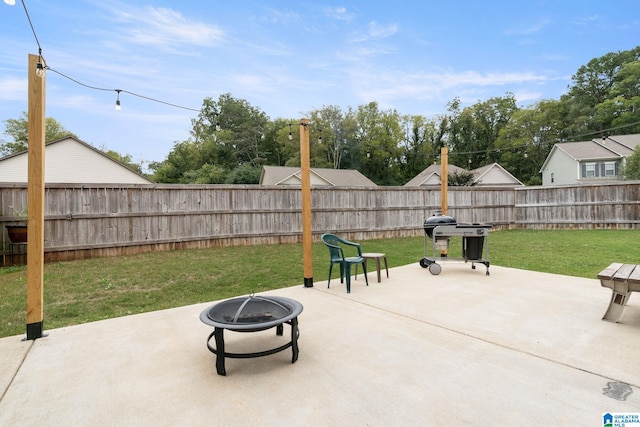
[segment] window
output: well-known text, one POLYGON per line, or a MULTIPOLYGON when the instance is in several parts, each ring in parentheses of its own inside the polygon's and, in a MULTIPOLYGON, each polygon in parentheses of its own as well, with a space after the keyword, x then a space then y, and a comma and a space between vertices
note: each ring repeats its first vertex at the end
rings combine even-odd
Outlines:
POLYGON ((604 163, 605 167, 605 176, 615 176, 616 174, 615 169, 616 171, 616 163, 614 162, 606 162, 604 163))
POLYGON ((594 163, 586 163, 585 166, 585 173, 584 177, 595 177, 596 173, 596 164, 594 163))

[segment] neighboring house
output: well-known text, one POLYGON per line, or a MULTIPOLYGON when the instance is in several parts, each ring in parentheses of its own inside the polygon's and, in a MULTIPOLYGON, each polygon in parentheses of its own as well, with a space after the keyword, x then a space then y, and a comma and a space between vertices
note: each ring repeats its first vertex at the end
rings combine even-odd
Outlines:
MULTIPOLYGON (((70 183, 103 184, 109 183, 136 184, 149 184, 153 182, 135 171, 118 162, 92 146, 73 137, 67 137, 45 144, 45 183, 70 183)), ((26 150, 0 159, 0 182, 28 182, 28 154, 26 150)))
MULTIPOLYGON (((470 171, 474 175, 473 184, 480 186, 520 186, 525 185, 496 162, 470 171)), ((426 186, 438 186, 442 183, 440 179, 442 166, 438 164, 434 164, 425 169, 419 174, 404 185, 409 187, 426 186)), ((448 168, 448 174, 457 174, 469 171, 449 163, 448 168)))
POLYGON ((555 143, 541 168, 543 185, 567 185, 588 183, 597 180, 598 182, 619 180, 621 171, 628 157, 633 153, 635 148, 640 142, 640 134, 614 136, 588 141, 561 143, 555 143))
MULTIPOLYGON (((364 187, 375 187, 377 185, 359 172, 355 170, 320 168, 310 168, 310 177, 311 185, 320 186, 341 186, 364 187)), ((301 185, 301 169, 297 167, 263 166, 260 179, 260 185, 301 185)))

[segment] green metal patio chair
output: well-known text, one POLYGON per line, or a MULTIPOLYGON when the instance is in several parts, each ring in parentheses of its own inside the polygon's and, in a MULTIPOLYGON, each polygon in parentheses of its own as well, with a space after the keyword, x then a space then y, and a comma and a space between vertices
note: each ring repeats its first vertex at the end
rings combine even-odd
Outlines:
POLYGON ((330 262, 328 286, 329 289, 333 264, 340 264, 340 275, 341 283, 344 283, 344 278, 346 275, 346 285, 347 293, 350 293, 351 277, 351 265, 362 264, 366 283, 368 287, 368 281, 365 263, 362 254, 360 246, 358 243, 348 241, 330 233, 324 233, 321 238, 324 244, 328 247, 330 254, 330 262))

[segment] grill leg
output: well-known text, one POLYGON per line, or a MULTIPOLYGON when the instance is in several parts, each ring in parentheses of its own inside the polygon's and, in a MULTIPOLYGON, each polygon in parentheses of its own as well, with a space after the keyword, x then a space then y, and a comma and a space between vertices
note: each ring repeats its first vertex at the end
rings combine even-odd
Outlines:
POLYGON ((224 376, 226 375, 225 364, 225 358, 224 335, 223 337, 224 329, 222 328, 217 328, 217 326, 214 330, 214 334, 216 345, 216 369, 218 374, 224 376))
POLYGON ((297 316, 291 320, 291 336, 292 358, 292 363, 295 363, 297 360, 299 351, 297 341, 299 333, 298 329, 298 325, 297 316))

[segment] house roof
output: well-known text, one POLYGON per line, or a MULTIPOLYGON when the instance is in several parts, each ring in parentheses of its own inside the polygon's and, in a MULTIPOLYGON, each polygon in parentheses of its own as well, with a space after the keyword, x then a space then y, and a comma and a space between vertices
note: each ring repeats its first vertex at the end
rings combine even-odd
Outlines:
MULTIPOLYGON (((149 184, 154 182, 139 173, 117 161, 94 147, 72 136, 68 136, 45 144, 45 182, 50 183, 114 183, 149 184)), ((27 182, 27 164, 28 150, 0 158, 0 182, 27 182)))
POLYGON ((640 143, 640 134, 629 134, 627 135, 621 135, 609 136, 605 138, 598 138, 586 141, 559 143, 554 144, 554 145, 542 166, 540 170, 544 170, 550 160, 556 151, 560 150, 576 161, 615 160, 633 155, 634 150, 640 143))
POLYGON ((525 185, 509 172, 496 162, 473 170, 476 182, 480 184, 491 185, 525 185))
MULTIPOLYGON (((497 163, 493 163, 470 171, 474 174, 474 183, 481 185, 524 185, 518 179, 497 163)), ((441 165, 437 164, 433 164, 428 167, 419 174, 404 185, 410 187, 440 185, 441 165)), ((453 164, 448 164, 448 173, 457 173, 466 172, 466 170, 453 164)))
POLYGON ((594 141, 581 141, 577 142, 559 143, 555 144, 555 148, 564 152, 572 158, 579 161, 584 160, 609 159, 618 159, 621 155, 612 149, 594 141))
MULTIPOLYGON (((377 186, 375 183, 356 170, 321 168, 311 168, 310 173, 312 176, 312 185, 343 186, 355 186, 364 187, 377 186)), ((297 167, 273 166, 263 166, 260 181, 260 185, 300 185, 301 181, 301 169, 297 167)))
MULTIPOLYGON (((416 187, 414 186, 436 185, 440 185, 441 165, 439 164, 432 164, 406 183, 405 182, 404 186, 416 187)), ((449 173, 459 173, 466 171, 464 169, 452 164, 448 164, 448 169, 449 173)))

